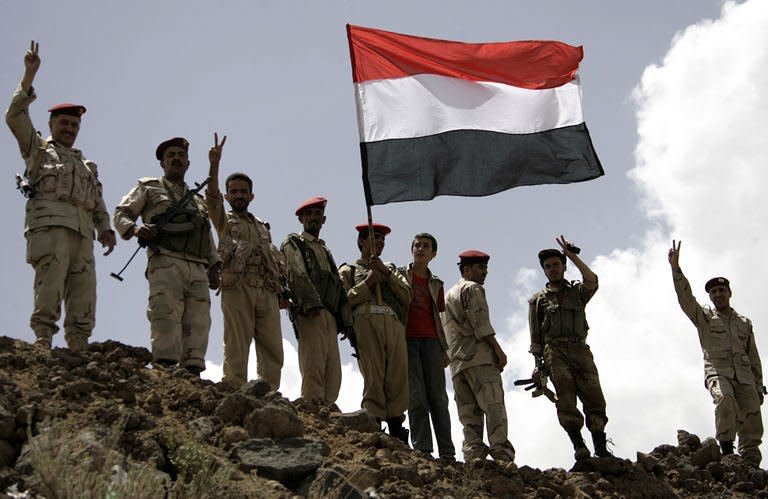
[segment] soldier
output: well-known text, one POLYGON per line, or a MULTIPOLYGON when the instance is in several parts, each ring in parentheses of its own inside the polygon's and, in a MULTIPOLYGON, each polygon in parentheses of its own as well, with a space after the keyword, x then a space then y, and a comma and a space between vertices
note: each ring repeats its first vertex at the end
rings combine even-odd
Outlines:
MULTIPOLYGON (((584 308, 598 288, 598 276, 578 257, 579 250, 562 236, 556 239, 562 250, 544 249, 538 253, 539 262, 548 280, 547 284, 529 300, 529 324, 531 339, 530 351, 537 360, 536 364, 545 366, 553 382, 557 396, 556 406, 559 423, 566 431, 574 447, 576 461, 581 461, 589 457, 590 453, 584 442, 581 431, 586 418, 586 425, 592 436, 596 457, 607 457, 611 455, 606 446, 605 426, 607 422, 606 405, 600 384, 598 372, 590 348, 586 342, 588 327, 584 308), (566 257, 571 260, 581 273, 583 282, 565 280, 566 257), (581 401, 584 415, 576 408, 577 397, 581 401)), ((539 373, 535 370, 533 378, 537 378, 539 373)))
POLYGON ((454 389, 459 418, 463 426, 464 441, 462 446, 465 462, 485 459, 489 453, 496 461, 514 463, 515 449, 508 439, 507 419, 501 373, 507 362, 507 357, 496 340, 494 330, 490 322, 489 311, 483 286, 487 275, 490 255, 477 250, 469 250, 459 254, 459 270, 462 277, 447 293, 444 325, 454 389), (483 441, 484 418, 487 425, 487 432, 490 449, 483 441))
POLYGON ((430 415, 434 426, 440 460, 453 461, 455 452, 451 437, 451 429, 444 370, 448 365, 447 344, 440 317, 440 313, 445 311, 444 290, 443 281, 431 272, 428 266, 437 253, 437 242, 435 237, 427 233, 421 233, 414 236, 411 247, 413 262, 401 270, 411 286, 413 298, 409 308, 406 334, 408 357, 408 370, 409 400, 408 417, 413 448, 430 455, 433 451, 430 415))
POLYGON ((6 121, 17 141, 26 165, 24 177, 18 177, 19 188, 28 199, 26 207, 25 234, 27 241, 27 261, 34 269, 34 309, 29 323, 36 337, 35 344, 47 350, 51 348, 52 337, 57 332, 62 300, 65 307, 65 340, 72 351, 84 350, 95 324, 96 282, 93 248, 94 230, 101 245, 106 248, 105 256, 111 253, 116 243, 115 233, 111 228, 95 163, 84 158, 81 150, 73 148, 86 107, 75 104, 59 104, 50 108, 49 128, 52 135, 45 140, 36 132, 29 115, 29 106, 36 98, 33 81, 41 62, 36 41, 32 43, 24 58, 25 72, 6 113, 6 121))
POLYGON ((151 337, 153 365, 171 366, 177 363, 198 376, 205 368, 205 358, 211 321, 209 287, 215 288, 219 280, 220 263, 213 240, 205 204, 201 196, 193 196, 170 222, 160 227, 156 226, 157 221, 189 191, 184 178, 189 166, 188 153, 189 144, 185 138, 177 137, 165 141, 158 145, 156 154, 164 173, 160 178, 142 177, 115 209, 114 224, 121 237, 127 240, 135 236, 147 247, 148 263, 145 275, 149 283, 149 294, 147 315, 151 325, 151 337), (142 218, 142 225, 137 225, 138 216, 142 218))
POLYGON ((334 404, 338 396, 341 383, 341 364, 337 336, 339 332, 349 334, 353 324, 350 306, 333 257, 323 240, 319 238, 320 231, 326 220, 324 212, 328 200, 318 196, 305 201, 294 211, 304 229, 301 234, 290 233, 280 248, 285 255, 288 283, 295 296, 295 302, 292 310, 294 325, 298 338, 299 365, 302 376, 301 397, 308 401, 318 401, 326 405, 334 404))
POLYGON ((219 237, 219 255, 223 262, 222 281, 222 309, 224 316, 224 381, 240 386, 247 382, 247 367, 251 341, 255 342, 258 376, 268 382, 273 390, 279 389, 284 356, 279 312, 280 308, 280 255, 272 243, 269 224, 252 215, 247 208, 254 198, 251 179, 243 173, 232 173, 225 181, 226 198, 232 210, 224 212, 222 195, 218 186, 219 163, 226 136, 219 145, 216 133, 213 146, 209 152, 211 180, 207 187, 206 198, 210 216, 219 237))
POLYGON ((408 405, 407 350, 405 339, 405 325, 411 294, 407 281, 394 264, 381 262, 380 256, 385 244, 385 236, 392 231, 388 226, 372 223, 373 241, 369 235, 369 224, 355 226, 358 233, 357 243, 361 255, 354 265, 342 264, 339 271, 348 299, 353 311, 355 334, 357 338, 358 364, 364 379, 363 407, 380 421, 386 421, 390 435, 408 443, 408 430, 402 427, 408 405))
POLYGON ((732 454, 734 441, 738 433, 738 451, 745 461, 757 467, 761 461, 760 443, 763 432, 761 408, 767 390, 763 385, 762 367, 755 341, 752 323, 748 318, 738 313, 730 306, 731 290, 729 282, 725 277, 713 277, 704 286, 714 307, 700 305, 693 296, 691 288, 679 265, 680 243, 673 240, 668 256, 673 276, 674 287, 682 310, 696 327, 704 357, 705 375, 705 385, 712 396, 715 407, 716 437, 720 443, 722 454, 732 454))

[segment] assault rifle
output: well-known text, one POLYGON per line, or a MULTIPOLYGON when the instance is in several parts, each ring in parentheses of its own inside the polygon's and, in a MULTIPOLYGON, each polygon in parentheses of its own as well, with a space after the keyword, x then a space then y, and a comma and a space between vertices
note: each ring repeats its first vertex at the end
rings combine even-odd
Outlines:
POLYGON ((543 358, 539 355, 536 356, 536 366, 530 378, 524 379, 519 379, 513 382, 515 386, 525 386, 524 390, 527 391, 533 390, 532 395, 535 398, 544 395, 552 402, 556 403, 557 399, 555 393, 547 387, 548 382, 547 369, 543 358))
MULTIPOLYGON (((200 183, 195 182, 195 189, 189 189, 179 201, 173 204, 162 213, 153 218, 154 230, 159 234, 168 224, 172 223, 173 218, 181 212, 186 206, 210 181, 209 177, 200 183)), ((126 263, 118 273, 110 273, 110 276, 122 282, 124 279, 120 276, 130 264, 140 249, 147 247, 151 241, 143 238, 138 238, 138 246, 126 263)))

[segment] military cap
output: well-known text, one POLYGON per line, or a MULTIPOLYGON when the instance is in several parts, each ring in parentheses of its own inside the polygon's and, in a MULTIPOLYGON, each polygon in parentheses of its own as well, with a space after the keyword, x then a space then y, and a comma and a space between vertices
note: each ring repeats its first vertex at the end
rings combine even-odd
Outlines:
POLYGON ((551 248, 549 249, 545 249, 541 250, 538 254, 538 258, 541 265, 543 265, 543 262, 548 259, 554 257, 558 257, 562 263, 566 263, 566 258, 564 254, 560 250, 551 248))
POLYGON ((164 152, 168 147, 180 147, 188 152, 189 142, 185 138, 181 137, 176 137, 169 139, 162 142, 157 146, 156 153, 156 158, 162 161, 164 152))
POLYGON ((491 257, 489 255, 481 251, 477 250, 468 250, 463 252, 458 255, 460 260, 459 265, 469 265, 477 263, 487 263, 491 257))
POLYGON ((708 281, 705 285, 705 290, 708 294, 712 287, 719 286, 726 286, 730 291, 730 284, 727 278, 721 277, 714 277, 708 281))
POLYGON ((82 105, 69 103, 61 103, 55 105, 48 109, 51 118, 57 115, 62 114, 78 117, 80 117, 86 112, 86 108, 82 105))
POLYGON ((298 206, 295 212, 295 215, 300 215, 303 210, 307 208, 314 207, 320 207, 324 209, 327 204, 327 199, 323 197, 319 196, 315 196, 306 200, 298 206))
MULTIPOLYGON (((385 236, 391 232, 391 229, 387 226, 382 224, 376 223, 372 223, 373 231, 381 234, 385 236)), ((369 225, 368 223, 364 223, 356 226, 355 228, 359 234, 367 233, 369 225)))

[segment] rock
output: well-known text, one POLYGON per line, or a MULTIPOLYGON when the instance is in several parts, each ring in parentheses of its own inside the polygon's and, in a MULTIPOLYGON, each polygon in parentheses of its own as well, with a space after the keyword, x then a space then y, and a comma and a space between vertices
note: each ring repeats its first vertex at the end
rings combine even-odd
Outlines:
POLYGON ((698 436, 681 429, 680 428, 677 432, 678 447, 685 452, 692 452, 699 448, 701 442, 698 436))
POLYGON ((246 416, 243 425, 251 437, 256 438, 274 438, 278 439, 303 436, 304 432, 304 427, 295 410, 291 407, 285 407, 272 404, 254 410, 246 416))
POLYGON ((523 481, 519 477, 515 479, 492 480, 490 484, 490 491, 493 497, 520 497, 525 489, 523 481))
POLYGON ((308 490, 307 497, 363 499, 367 497, 362 490, 351 484, 342 474, 335 470, 328 468, 321 468, 317 471, 315 479, 311 483, 308 490))
POLYGON ((382 474, 379 470, 369 466, 363 465, 362 466, 358 466, 351 472, 346 475, 348 480, 357 488, 364 491, 368 489, 378 487, 382 481, 382 474))
POLYGON ((16 458, 16 451, 13 445, 9 442, 5 440, 0 440, 0 468, 8 467, 12 466, 16 458))
POLYGON ((332 421, 336 421, 349 428, 362 432, 378 432, 380 429, 379 425, 374 416, 364 410, 361 410, 349 413, 342 413, 338 414, 332 413, 330 417, 332 421))
POLYGON ((302 438, 290 438, 277 441, 278 440, 266 439, 250 439, 235 445, 231 452, 231 457, 239 463, 240 469, 244 471, 257 470, 259 475, 279 481, 284 484, 301 480, 319 468, 330 451, 328 447, 324 442, 312 439, 302 438))
POLYGON ((750 481, 742 481, 734 484, 731 488, 732 491, 739 492, 752 492, 755 488, 754 483, 750 481))
POLYGON ((203 441, 207 441, 211 439, 216 430, 216 425, 207 417, 200 417, 189 422, 189 428, 194 433, 198 440, 203 441))
POLYGON ((646 472, 650 473, 655 472, 660 470, 660 466, 658 460, 650 454, 645 454, 641 452, 637 452, 636 459, 637 464, 646 472))
POLYGON ((227 396, 219 403, 213 414, 227 424, 231 424, 242 425, 244 419, 255 407, 255 401, 242 393, 234 393, 227 396))
POLYGON ((419 476, 418 472, 414 467, 399 465, 389 465, 384 471, 386 476, 392 477, 395 480, 401 480, 410 484, 417 488, 422 486, 423 482, 419 476))
POLYGON ((0 440, 3 440, 11 438, 14 435, 16 426, 15 417, 13 413, 7 409, 4 405, 0 405, 0 440))
POLYGON ((247 383, 240 388, 241 393, 245 394, 245 395, 257 398, 261 398, 271 391, 271 387, 269 383, 265 380, 259 378, 259 379, 251 381, 247 383))
POLYGON ((553 499, 559 495, 557 491, 551 488, 547 487, 539 487, 536 491, 536 497, 544 499, 553 499))
POLYGON ((720 460, 721 456, 721 452, 718 444, 716 440, 710 437, 705 439, 701 446, 696 449, 691 456, 691 463, 696 466, 703 468, 710 462, 720 460))
POLYGON ((221 431, 220 436, 220 440, 224 445, 228 447, 235 443, 243 441, 249 438, 248 432, 244 428, 237 426, 227 426, 221 431))

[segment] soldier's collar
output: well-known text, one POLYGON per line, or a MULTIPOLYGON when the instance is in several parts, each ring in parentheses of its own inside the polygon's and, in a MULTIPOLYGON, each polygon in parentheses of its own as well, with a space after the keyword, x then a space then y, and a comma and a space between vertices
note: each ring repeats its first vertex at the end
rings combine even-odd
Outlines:
POLYGON ((322 244, 326 244, 324 240, 305 231, 304 230, 301 234, 302 238, 312 242, 312 241, 316 241, 322 244))
POLYGON ((56 147, 64 150, 74 154, 80 157, 82 157, 82 153, 79 149, 72 147, 66 147, 56 142, 52 137, 53 136, 49 136, 46 140, 47 143, 55 146, 56 147))

